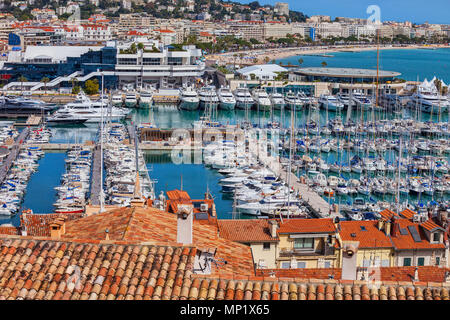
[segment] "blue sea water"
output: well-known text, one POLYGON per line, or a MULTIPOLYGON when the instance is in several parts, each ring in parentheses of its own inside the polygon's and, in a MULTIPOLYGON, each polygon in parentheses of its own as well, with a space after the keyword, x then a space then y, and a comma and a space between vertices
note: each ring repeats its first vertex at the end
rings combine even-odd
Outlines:
MULTIPOLYGON (((216 211, 219 218, 224 219, 228 219, 232 218, 232 207, 233 203, 232 199, 220 192, 221 188, 218 183, 220 179, 224 177, 216 171, 208 168, 201 164, 176 164, 171 161, 170 152, 148 151, 145 154, 145 158, 151 179, 156 180, 155 189, 155 193, 157 198, 161 191, 165 192, 169 190, 180 189, 186 190, 192 199, 203 199, 207 190, 213 195, 216 207, 216 211)), ((245 216, 237 218, 246 218, 245 216)))
MULTIPOLYGON (((31 209, 36 213, 53 213, 53 204, 56 199, 57 192, 54 188, 60 185, 60 179, 65 170, 64 161, 65 157, 65 153, 61 152, 46 152, 42 158, 38 160, 38 169, 35 173, 31 175, 22 203, 21 210, 26 209, 31 209)), ((4 218, 0 220, 0 224, 7 223, 11 223, 16 226, 20 225, 19 213, 11 218, 4 218)))
MULTIPOLYGON (((446 84, 450 83, 450 48, 440 48, 435 50, 425 49, 396 49, 380 50, 380 69, 383 70, 401 72, 400 78, 412 81, 422 81, 426 78, 429 80, 435 76, 438 78, 443 79, 446 84)), ((334 56, 332 57, 308 56, 294 56, 276 60, 277 63, 280 62, 284 64, 293 64, 298 65, 299 57, 304 60, 302 67, 320 67, 322 62, 325 61, 328 67, 337 67, 356 68, 377 69, 377 50, 370 51, 352 52, 338 52, 326 53, 334 56)))

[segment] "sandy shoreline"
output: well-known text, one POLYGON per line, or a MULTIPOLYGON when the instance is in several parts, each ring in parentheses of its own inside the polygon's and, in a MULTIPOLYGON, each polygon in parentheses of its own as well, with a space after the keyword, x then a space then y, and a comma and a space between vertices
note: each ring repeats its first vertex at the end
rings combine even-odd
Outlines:
MULTIPOLYGON (((347 46, 343 47, 327 47, 313 48, 309 47, 289 48, 265 49, 261 49, 219 54, 208 56, 207 59, 217 60, 221 62, 243 64, 255 64, 254 60, 248 58, 240 59, 240 55, 244 54, 247 57, 251 57, 256 58, 256 64, 265 63, 266 60, 271 61, 285 58, 293 56, 317 54, 325 54, 335 52, 356 52, 377 50, 376 46, 363 47, 359 46, 347 46)), ((423 45, 410 45, 402 47, 390 46, 380 46, 380 50, 405 49, 416 49, 423 48, 421 49, 436 48, 449 48, 449 46, 439 45, 421 46, 423 45)))

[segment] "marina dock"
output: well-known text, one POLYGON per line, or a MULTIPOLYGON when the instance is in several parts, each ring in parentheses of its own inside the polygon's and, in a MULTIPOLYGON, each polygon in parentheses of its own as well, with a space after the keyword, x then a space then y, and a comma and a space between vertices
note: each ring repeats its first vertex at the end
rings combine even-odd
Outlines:
POLYGON ((13 146, 12 147, 9 154, 5 160, 2 164, 0 168, 0 183, 3 183, 14 161, 17 157, 20 151, 20 146, 23 142, 28 137, 29 133, 29 129, 25 128, 19 135, 16 139, 13 146))
MULTIPOLYGON (((300 194, 301 198, 305 201, 307 205, 314 215, 320 218, 332 218, 336 217, 343 218, 343 216, 338 212, 331 210, 331 206, 318 194, 314 191, 309 188, 308 185, 301 183, 294 173, 290 173, 290 183, 293 189, 300 194)), ((261 157, 258 155, 254 155, 264 166, 274 172, 277 177, 281 180, 287 182, 288 180, 288 174, 287 169, 283 169, 279 163, 277 158, 271 157, 261 157)))
POLYGON ((91 184, 90 199, 91 205, 96 205, 96 206, 100 205, 100 196, 101 186, 103 182, 101 180, 100 182, 101 176, 101 170, 103 169, 101 166, 101 150, 100 145, 98 145, 94 148, 93 155, 93 162, 92 169, 91 184))

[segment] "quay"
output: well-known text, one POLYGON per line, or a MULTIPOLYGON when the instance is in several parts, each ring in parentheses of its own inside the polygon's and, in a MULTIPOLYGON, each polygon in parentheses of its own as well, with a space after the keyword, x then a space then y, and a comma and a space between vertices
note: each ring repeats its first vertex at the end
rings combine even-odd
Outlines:
POLYGON ((11 149, 10 148, 10 152, 5 160, 1 165, 0 170, 0 183, 3 183, 14 161, 17 157, 20 151, 21 146, 29 134, 29 129, 25 128, 19 135, 16 139, 11 149))
POLYGON ((103 185, 103 181, 100 181, 101 177, 101 170, 103 169, 101 166, 101 150, 100 145, 96 145, 93 151, 93 160, 91 180, 90 197, 90 204, 96 206, 100 205, 100 196, 101 186, 103 185))
POLYGON ((308 185, 301 182, 293 172, 288 173, 288 168, 283 168, 280 163, 278 157, 261 157, 259 153, 255 154, 251 151, 250 151, 255 158, 265 167, 272 171, 280 180, 287 182, 288 180, 288 174, 290 174, 290 184, 294 191, 298 192, 302 199, 314 215, 319 218, 336 218, 334 217, 344 218, 336 206, 334 211, 330 204, 325 201, 321 196, 314 191, 310 189, 308 185))

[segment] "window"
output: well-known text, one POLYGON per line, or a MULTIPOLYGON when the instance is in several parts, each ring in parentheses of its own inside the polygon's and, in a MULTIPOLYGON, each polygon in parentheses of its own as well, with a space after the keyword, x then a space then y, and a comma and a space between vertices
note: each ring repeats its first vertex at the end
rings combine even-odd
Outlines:
POLYGON ((389 267, 389 260, 387 259, 381 261, 381 266, 384 267, 389 267))
POLYGON ((143 58, 143 64, 146 65, 160 65, 161 63, 161 59, 159 58, 143 58))
POLYGON ((363 262, 363 267, 370 267, 370 260, 366 259, 364 259, 363 262))
POLYGON ((433 241, 436 242, 440 242, 440 234, 439 232, 435 232, 434 234, 433 232, 433 241))
POLYGON ((297 268, 306 268, 306 262, 297 262, 297 268))
POLYGON ((411 258, 404 258, 403 261, 403 266, 411 266, 411 258))
POLYGON ((331 261, 325 261, 324 264, 324 268, 331 268, 331 261))
POLYGON ((439 266, 440 264, 440 257, 436 257, 436 266, 439 266))
POLYGON ((182 58, 180 57, 168 57, 168 65, 182 65, 182 58))
POLYGON ((313 238, 303 238, 299 239, 295 239, 294 242, 294 248, 297 249, 312 249, 314 240, 313 238))
POLYGON ((270 243, 266 242, 264 243, 263 244, 263 250, 270 250, 270 243))
POLYGON ((420 266, 424 266, 425 258, 423 257, 419 257, 417 261, 417 265, 420 266))
POLYGON ((284 269, 289 269, 290 267, 290 262, 282 262, 281 264, 281 268, 284 269))

